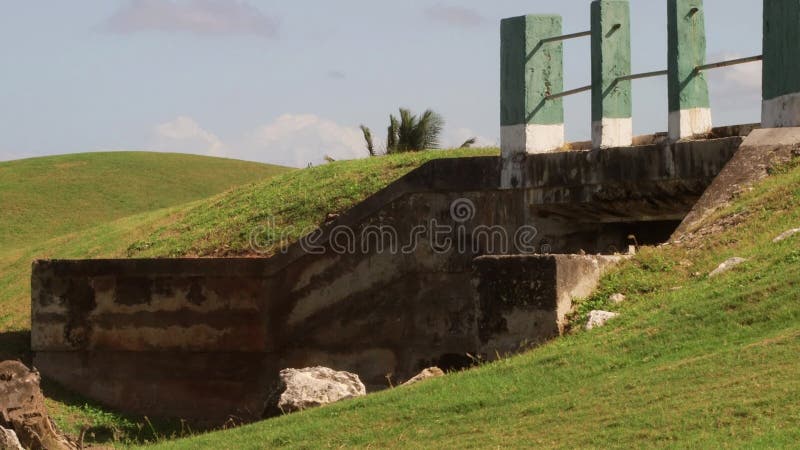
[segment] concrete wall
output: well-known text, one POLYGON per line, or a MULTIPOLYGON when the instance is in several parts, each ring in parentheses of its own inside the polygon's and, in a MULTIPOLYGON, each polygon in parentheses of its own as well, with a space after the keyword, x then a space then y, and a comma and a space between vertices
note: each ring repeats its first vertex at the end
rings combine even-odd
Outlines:
POLYGON ((386 386, 386 375, 399 382, 427 366, 458 367, 468 362, 465 353, 492 355, 516 350, 522 341, 539 342, 555 335, 572 295, 584 295, 581 281, 595 280, 601 265, 567 258, 474 259, 483 256, 521 253, 513 241, 505 248, 488 237, 493 229, 514 236, 518 230, 532 231, 525 242, 533 251, 606 253, 626 248, 631 233, 642 243, 664 241, 736 150, 742 138, 734 137, 702 142, 528 156, 516 189, 499 190, 500 158, 474 158, 432 161, 361 203, 308 239, 269 259, 37 261, 32 268, 32 342, 36 365, 44 374, 85 395, 127 411, 218 421, 232 414, 251 420, 265 412, 279 368, 318 365, 357 372, 372 389, 386 386), (396 251, 368 243, 364 230, 390 227, 401 240, 396 251), (432 228, 432 221, 449 229, 441 236, 413 234, 420 226, 432 228), (356 251, 336 252, 343 244, 341 230, 352 230, 356 251), (416 246, 408 246, 411 235, 417 236, 416 246), (519 286, 540 286, 527 292, 519 286), (324 252, 309 251, 309 245, 324 252))

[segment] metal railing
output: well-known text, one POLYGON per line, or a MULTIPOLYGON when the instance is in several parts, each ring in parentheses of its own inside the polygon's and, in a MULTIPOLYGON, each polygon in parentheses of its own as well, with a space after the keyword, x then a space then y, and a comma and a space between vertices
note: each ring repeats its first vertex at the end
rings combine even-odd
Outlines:
POLYGON ((546 43, 557 42, 572 39, 591 36, 591 30, 587 31, 568 34, 542 39, 539 43, 546 43))
MULTIPOLYGON (((697 73, 708 70, 755 62, 763 60, 763 55, 754 56, 718 62, 697 66, 693 71, 697 73)), ((634 80, 668 75, 668 70, 660 70, 656 71, 646 72, 620 77, 614 80, 613 85, 622 81, 630 81, 634 80)), ((576 94, 582 93, 591 90, 593 86, 589 85, 546 96, 544 100, 554 100, 576 94)))

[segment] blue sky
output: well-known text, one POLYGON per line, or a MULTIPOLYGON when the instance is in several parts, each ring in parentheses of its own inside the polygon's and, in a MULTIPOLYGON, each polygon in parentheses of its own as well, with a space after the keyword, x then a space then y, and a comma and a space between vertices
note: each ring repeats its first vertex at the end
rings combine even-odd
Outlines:
MULTIPOLYGON (((421 1, 385 2, 362 0, 313 1, 221 0, 83 0, 79 1, 5 0, 0 18, 0 51, 3 61, 0 79, 0 160, 64 153, 123 149, 187 152, 298 166, 320 162, 326 154, 338 159, 366 156, 358 126, 362 122, 382 137, 390 114, 402 105, 418 111, 432 107, 446 118, 445 144, 455 145, 474 135, 484 143, 499 142, 499 19, 531 13, 563 14, 565 33, 589 29, 589 0, 421 1)), ((761 53, 761 0, 705 0, 709 61, 761 53)), ((710 77, 715 125, 760 121, 760 63, 713 71, 710 77)), ((666 67, 666 0, 632 0, 633 68, 635 72, 662 69, 666 67)), ((666 79, 649 79, 634 82, 634 129, 637 135, 667 129, 666 79)), ((590 83, 589 40, 568 41, 565 50, 565 84, 568 89, 590 83)), ((590 132, 589 93, 571 97, 565 103, 568 140, 588 140, 590 132)))

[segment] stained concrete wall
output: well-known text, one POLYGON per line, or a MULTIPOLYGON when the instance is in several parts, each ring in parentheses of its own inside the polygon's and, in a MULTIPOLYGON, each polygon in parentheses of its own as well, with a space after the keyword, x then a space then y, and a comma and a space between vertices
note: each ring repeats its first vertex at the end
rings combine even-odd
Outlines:
POLYGON ((465 353, 492 355, 516 350, 522 340, 537 342, 556 334, 569 297, 580 291, 582 262, 555 262, 551 259, 473 260, 486 255, 519 253, 513 248, 490 248, 489 239, 460 240, 461 234, 472 236, 477 228, 492 226, 508 231, 534 226, 536 232, 529 244, 540 250, 546 245, 551 253, 604 253, 627 247, 627 236, 635 233, 640 243, 664 241, 736 150, 742 138, 735 137, 694 143, 529 156, 517 189, 499 190, 500 158, 443 159, 426 164, 323 227, 312 243, 326 250, 319 254, 307 251, 299 244, 270 259, 37 261, 32 268, 32 342, 36 365, 44 374, 85 395, 127 411, 217 421, 231 414, 252 420, 264 413, 279 368, 321 365, 357 372, 371 388, 384 387, 389 373, 394 381, 406 379, 430 364, 456 368, 466 363, 465 353), (464 245, 445 248, 430 235, 420 236, 416 246, 395 253, 374 245, 365 250, 342 254, 333 250, 336 231, 348 226, 358 237, 367 227, 390 226, 401 236, 410 236, 415 228, 433 221, 451 228, 443 237, 464 245), (525 298, 525 292, 502 283, 517 279, 541 283, 542 288, 525 298), (472 211, 466 219, 453 214, 452 205, 468 200, 472 211), (561 270, 559 264, 573 264, 573 268, 561 270))

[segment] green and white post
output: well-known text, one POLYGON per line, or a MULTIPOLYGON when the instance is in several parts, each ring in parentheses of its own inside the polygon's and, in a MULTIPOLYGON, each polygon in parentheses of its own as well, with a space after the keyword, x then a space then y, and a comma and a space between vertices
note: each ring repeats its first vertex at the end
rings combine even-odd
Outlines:
POLYGON ((592 142, 594 148, 605 148, 631 146, 633 137, 632 122, 631 80, 620 81, 617 79, 631 74, 630 6, 628 0, 596 0, 591 3, 591 42, 592 64, 592 142))
POLYGON ((547 100, 548 95, 563 92, 563 44, 559 42, 545 42, 544 39, 560 36, 562 32, 562 17, 555 15, 529 15, 504 19, 501 23, 501 148, 504 161, 503 186, 512 187, 520 180, 514 167, 525 154, 551 152, 564 146, 564 119, 562 99, 547 100))
POLYGON ((763 44, 762 127, 766 128, 787 127, 800 127, 800 27, 800 0, 764 0, 763 44))
POLYGON ((668 0, 668 65, 669 139, 676 140, 709 133, 712 128, 712 122, 708 87, 706 79, 702 71, 696 71, 697 67, 705 64, 706 52, 706 43, 703 0, 668 0))

